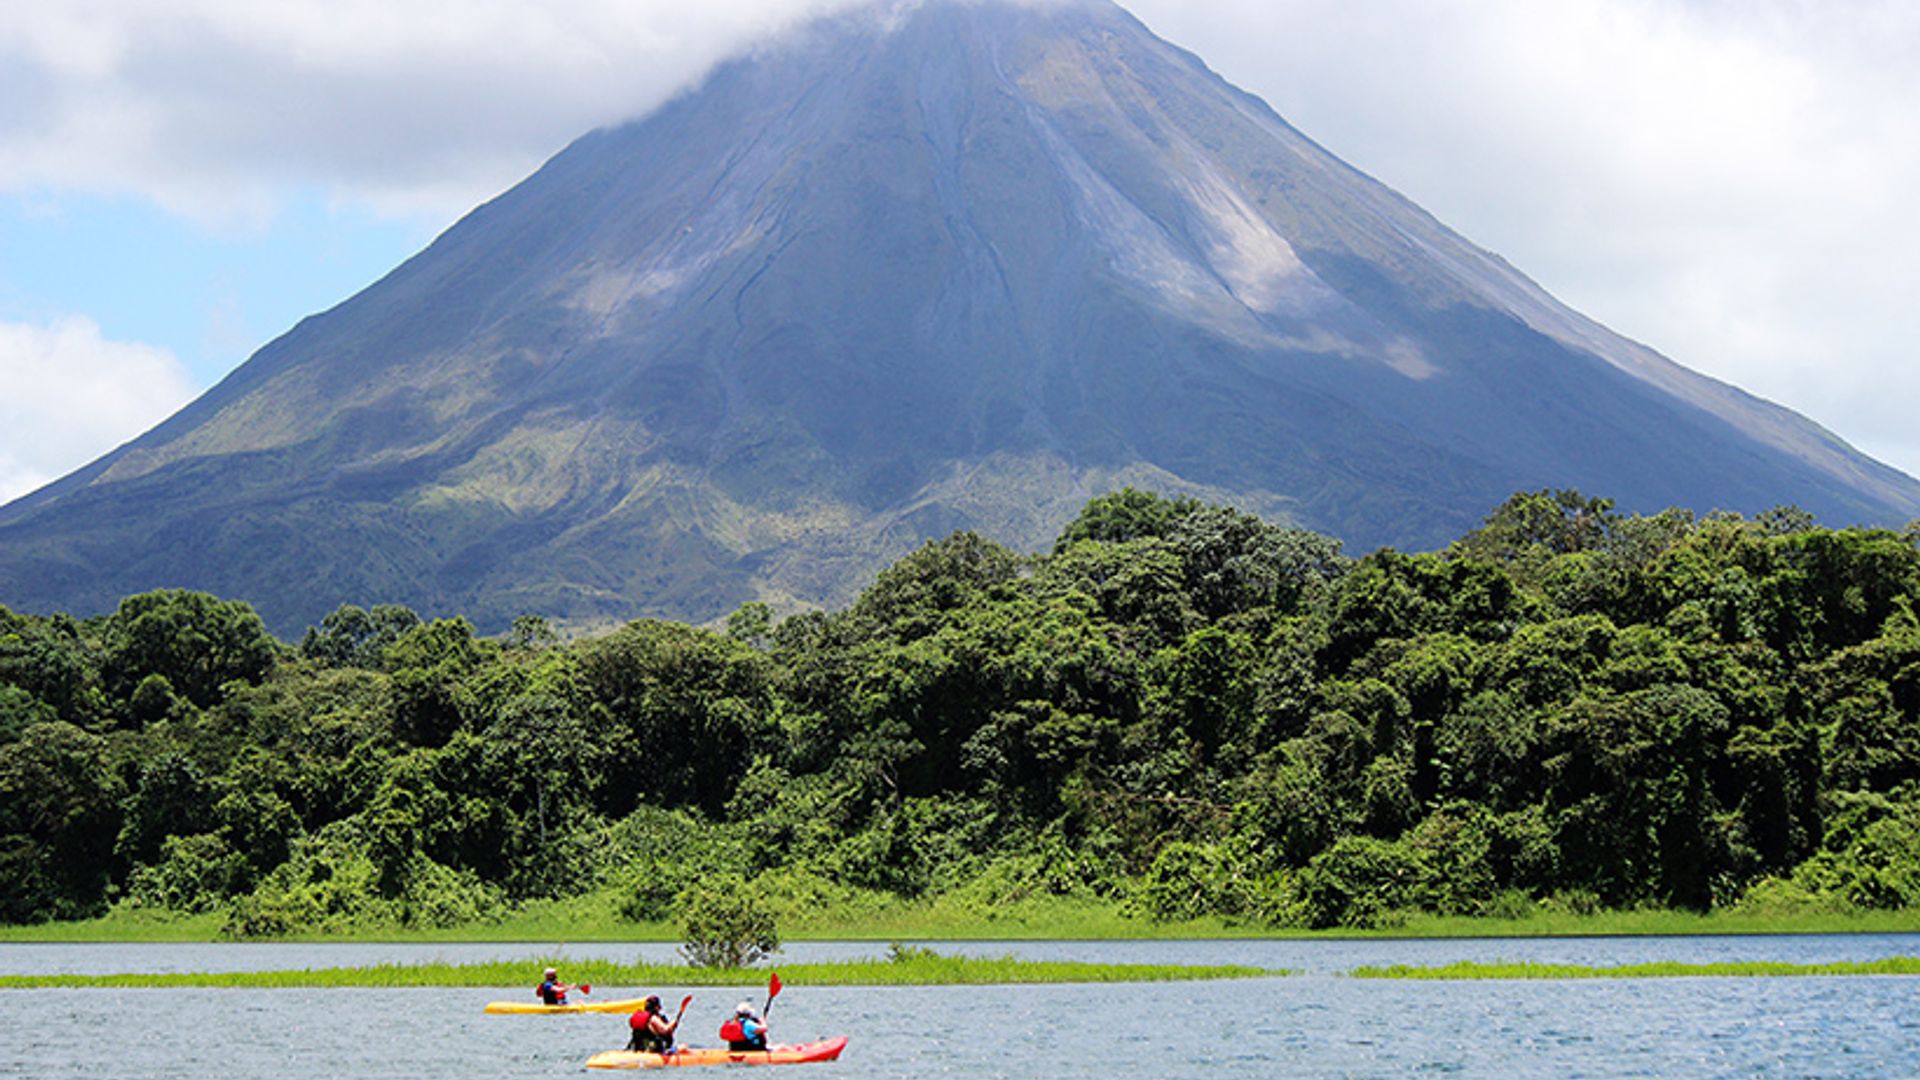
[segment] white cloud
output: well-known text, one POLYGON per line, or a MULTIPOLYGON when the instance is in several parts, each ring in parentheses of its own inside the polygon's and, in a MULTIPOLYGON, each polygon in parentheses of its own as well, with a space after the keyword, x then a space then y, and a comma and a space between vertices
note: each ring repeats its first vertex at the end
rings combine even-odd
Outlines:
POLYGON ((0 505, 90 462, 170 415, 198 392, 184 367, 169 351, 148 345, 105 340, 96 324, 83 318, 65 318, 46 325, 0 323, 0 433, 0 505))
POLYGON ((753 38, 850 0, 704 0, 694 4, 639 0, 412 0, 284 0, 266 5, 251 0, 65 0, 59 4, 16 5, 0 18, 0 102, 12 97, 13 109, 0 109, 0 191, 44 187, 137 193, 203 222, 243 227, 271 213, 277 195, 289 186, 321 186, 389 211, 450 217, 509 185, 578 134, 651 108, 753 38))
MULTIPOLYGON (((1864 446, 1886 447, 1908 471, 1920 471, 1906 428, 1920 389, 1920 308, 1909 297, 1920 270, 1920 94, 1920 5, 1901 0, 1816 4, 1797 0, 1133 0, 1145 22, 1271 103, 1298 127, 1535 277, 1574 306, 1686 363, 1803 411, 1864 446)), ((511 184, 576 135, 652 107, 754 37, 847 0, 280 0, 69 0, 12 6, 0 18, 0 191, 83 190, 136 193, 203 221, 242 225, 265 218, 290 188, 322 189, 335 199, 444 222, 511 184)))
POLYGON ((1377 0, 1360 7, 1336 0, 1138 0, 1132 7, 1155 29, 1192 50, 1341 156, 1402 191, 1471 239, 1502 254, 1571 305, 1687 364, 1802 411, 1911 472, 1920 473, 1920 451, 1908 434, 1913 401, 1920 400, 1920 308, 1909 300, 1920 265, 1920 153, 1920 5, 1893 0, 1817 5, 1791 0, 1477 0, 1465 3, 1377 0))

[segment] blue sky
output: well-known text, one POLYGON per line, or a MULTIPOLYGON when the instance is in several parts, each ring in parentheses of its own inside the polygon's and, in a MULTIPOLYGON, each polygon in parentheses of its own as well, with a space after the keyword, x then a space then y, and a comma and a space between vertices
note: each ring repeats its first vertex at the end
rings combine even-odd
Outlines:
POLYGON ((363 207, 330 204, 321 191, 288 191, 266 223, 205 227, 137 196, 43 191, 0 199, 0 321, 42 323, 77 312, 93 319, 109 340, 148 342, 165 347, 179 359, 196 387, 210 386, 260 346, 304 317, 349 297, 425 245, 441 226, 424 218, 382 217, 363 207))
MULTIPOLYGON (((0 502, 54 479, 146 430, 294 323, 372 283, 477 203, 507 188, 580 133, 648 111, 723 57, 841 0, 410 0, 168 0, 68 0, 0 6, 0 502)), ((1920 473, 1920 365, 1912 362, 1920 335, 1920 123, 1920 3, 1880 0, 1824 5, 1795 0, 1371 0, 1134 0, 1134 14, 1273 106, 1303 131, 1516 265, 1571 305, 1687 365, 1799 410, 1883 461, 1920 473)))

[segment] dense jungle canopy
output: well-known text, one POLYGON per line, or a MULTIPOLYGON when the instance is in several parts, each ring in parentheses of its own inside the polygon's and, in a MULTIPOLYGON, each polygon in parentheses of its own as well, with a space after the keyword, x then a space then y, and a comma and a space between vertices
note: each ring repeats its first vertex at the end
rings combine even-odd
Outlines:
POLYGON ((1211 914, 1274 926, 1370 926, 1409 911, 1494 914, 1522 905, 1719 907, 1758 903, 1877 909, 1920 904, 1920 530, 1823 529, 1801 513, 1627 516, 1573 491, 1518 494, 1445 552, 1344 557, 1336 541, 1216 506, 1125 489, 1091 501, 1048 553, 1026 557, 968 532, 930 543, 884 571, 848 609, 784 617, 751 603, 713 629, 650 620, 567 642, 536 616, 489 640, 460 618, 425 620, 399 606, 340 607, 293 647, 271 637, 248 604, 177 590, 134 595, 98 619, 0 612, 0 921, 27 922, 95 915, 113 904, 223 913, 233 936, 482 920, 531 899, 612 889, 632 918, 670 917, 692 877, 715 875, 825 904, 872 893, 917 899, 965 890, 987 902, 1057 894, 1106 901, 1158 920, 1211 914))

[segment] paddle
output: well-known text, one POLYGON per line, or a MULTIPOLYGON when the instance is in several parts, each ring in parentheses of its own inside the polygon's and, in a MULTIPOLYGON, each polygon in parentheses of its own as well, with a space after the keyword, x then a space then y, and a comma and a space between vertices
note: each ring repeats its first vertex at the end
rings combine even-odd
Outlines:
MULTIPOLYGON (((677 1032, 677 1026, 691 1002, 693 995, 689 994, 683 998, 673 1022, 675 1031, 677 1032)), ((670 1052, 679 1053, 681 1048, 676 1047, 670 1052)))
POLYGON ((763 1018, 770 1012, 771 1004, 784 987, 776 971, 770 974, 767 1002, 762 1011, 763 1018))

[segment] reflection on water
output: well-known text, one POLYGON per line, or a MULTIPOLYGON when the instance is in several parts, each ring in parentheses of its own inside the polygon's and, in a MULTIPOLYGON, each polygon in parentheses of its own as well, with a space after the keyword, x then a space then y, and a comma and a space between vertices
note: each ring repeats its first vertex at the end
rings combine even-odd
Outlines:
MULTIPOLYGON (((806 1076, 1149 1077, 1207 1075, 1398 1076, 1421 1071, 1488 1076, 1920 1075, 1920 1020, 1912 1006, 1920 981, 1900 978, 1688 979, 1526 983, 1391 983, 1309 974, 1290 978, 1195 984, 957 988, 816 988, 790 984, 770 1015, 778 1039, 845 1033, 853 1038, 840 1064, 807 1066, 806 1076)), ((579 1075, 586 1055, 625 1042, 623 1016, 488 1017, 479 1012, 500 990, 123 990, 0 991, 0 1075, 206 1077, 579 1075)), ((1920 954, 1920 937, 1887 935, 1777 938, 1576 939, 1547 941, 1030 943, 964 946, 968 951, 1120 961, 1242 962, 1323 973, 1366 963, 1441 963, 1456 959, 1532 959, 1609 964, 1649 960, 1779 959, 1797 962, 1920 954)), ((0 945, 0 970, 141 970, 308 966, 528 956, 531 946, 0 945)), ((738 992, 697 989, 686 1027, 692 1041, 709 1042, 738 992)), ((883 945, 806 945, 789 950, 793 960, 879 952, 883 945)), ((669 958, 669 947, 581 946, 569 955, 669 958)), ((597 994, 654 991, 677 1000, 681 987, 596 988, 597 994)))

